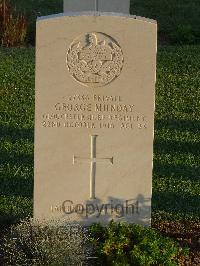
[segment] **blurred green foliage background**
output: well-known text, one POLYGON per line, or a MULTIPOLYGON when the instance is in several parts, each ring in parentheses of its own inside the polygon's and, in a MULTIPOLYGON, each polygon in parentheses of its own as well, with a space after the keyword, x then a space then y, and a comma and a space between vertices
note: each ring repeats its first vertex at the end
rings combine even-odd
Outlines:
MULTIPOLYGON (((158 21, 159 35, 159 40, 161 44, 194 44, 200 42, 200 0, 131 0, 131 14, 142 16, 154 19, 158 21)), ((63 0, 10 0, 13 6, 19 11, 23 11, 27 15, 29 27, 27 40, 29 44, 30 43, 34 44, 35 36, 35 24, 37 16, 41 16, 63 12, 63 0)))

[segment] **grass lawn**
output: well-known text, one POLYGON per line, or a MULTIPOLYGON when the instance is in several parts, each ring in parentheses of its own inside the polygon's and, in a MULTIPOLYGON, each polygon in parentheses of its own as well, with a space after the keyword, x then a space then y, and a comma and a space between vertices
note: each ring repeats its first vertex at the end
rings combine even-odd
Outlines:
MULTIPOLYGON (((159 48, 158 54, 156 104, 155 139, 154 154, 153 193, 153 221, 166 220, 176 221, 182 219, 197 221, 200 217, 200 132, 200 113, 199 109, 200 95, 200 46, 169 47, 159 48)), ((3 225, 15 222, 28 215, 32 215, 33 195, 33 159, 34 137, 34 54, 35 50, 31 48, 6 49, 0 48, 0 55, 0 176, 0 224, 3 225)))
POLYGON ((154 154, 153 196, 153 203, 154 213, 163 214, 163 218, 169 217, 174 220, 185 217, 194 219, 200 216, 200 111, 199 107, 200 101, 200 46, 186 46, 182 47, 168 47, 159 49, 158 55, 157 78, 156 103, 155 137, 154 154))
POLYGON ((24 217, 32 213, 33 179, 33 163, 34 109, 34 49, 0 49, 0 225, 17 221, 20 217, 24 217))

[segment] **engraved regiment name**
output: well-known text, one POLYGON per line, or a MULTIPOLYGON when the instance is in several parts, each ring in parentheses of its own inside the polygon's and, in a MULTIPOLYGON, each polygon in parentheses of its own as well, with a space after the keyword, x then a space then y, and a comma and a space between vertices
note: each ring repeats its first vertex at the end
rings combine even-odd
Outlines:
POLYGON ((103 129, 135 130, 136 129, 146 129, 148 124, 146 115, 138 111, 136 104, 124 102, 122 97, 118 95, 89 95, 85 94, 83 95, 68 95, 62 98, 55 103, 52 107, 52 109, 42 114, 42 126, 45 128, 74 128, 103 129))

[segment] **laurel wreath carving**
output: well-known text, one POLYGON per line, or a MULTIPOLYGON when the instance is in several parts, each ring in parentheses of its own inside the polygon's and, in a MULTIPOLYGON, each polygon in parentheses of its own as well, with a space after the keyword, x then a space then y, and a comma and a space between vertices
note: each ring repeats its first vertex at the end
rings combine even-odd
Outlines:
POLYGON ((119 76, 123 67, 124 60, 122 51, 119 45, 114 39, 107 35, 100 33, 89 33, 85 35, 85 46, 80 41, 76 39, 71 45, 67 53, 67 66, 69 71, 73 78, 80 82, 84 85, 89 86, 103 86, 109 83, 119 76))

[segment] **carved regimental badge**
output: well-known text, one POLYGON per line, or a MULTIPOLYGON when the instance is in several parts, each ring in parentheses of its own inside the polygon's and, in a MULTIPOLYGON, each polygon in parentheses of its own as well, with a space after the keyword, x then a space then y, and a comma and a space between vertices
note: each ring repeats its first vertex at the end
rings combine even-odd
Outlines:
POLYGON ((123 65, 124 60, 122 51, 118 43, 111 37, 105 34, 101 33, 93 32, 82 35, 73 41, 68 50, 67 55, 67 66, 71 75, 79 82, 86 86, 93 87, 103 86, 109 83, 119 76, 121 72, 123 65))

